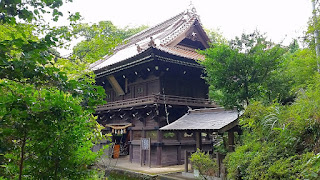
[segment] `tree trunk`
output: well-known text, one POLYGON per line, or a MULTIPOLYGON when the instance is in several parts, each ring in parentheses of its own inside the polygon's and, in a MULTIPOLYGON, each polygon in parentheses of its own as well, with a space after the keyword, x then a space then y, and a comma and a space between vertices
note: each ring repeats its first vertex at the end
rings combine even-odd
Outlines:
POLYGON ((59 179, 57 177, 57 173, 59 165, 59 161, 58 158, 56 158, 55 163, 55 167, 54 176, 55 178, 53 179, 59 179))
POLYGON ((245 88, 245 95, 246 97, 245 96, 246 106, 250 105, 249 104, 249 90, 248 83, 247 78, 244 84, 245 88))
POLYGON ((19 171, 19 180, 23 179, 22 178, 23 170, 23 165, 25 152, 26 138, 26 134, 25 134, 22 140, 21 151, 20 156, 19 171))

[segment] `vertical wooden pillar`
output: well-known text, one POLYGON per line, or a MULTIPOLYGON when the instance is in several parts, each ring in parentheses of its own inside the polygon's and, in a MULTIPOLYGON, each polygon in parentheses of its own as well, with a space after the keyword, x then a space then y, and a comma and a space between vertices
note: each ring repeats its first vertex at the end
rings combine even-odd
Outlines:
POLYGON ((188 153, 190 153, 186 150, 184 155, 185 161, 185 171, 187 174, 188 170, 188 162, 189 164, 188 153))
POLYGON ((177 133, 177 139, 180 144, 177 148, 177 161, 179 165, 182 164, 181 161, 181 155, 182 157, 181 148, 181 134, 179 130, 177 133))
MULTIPOLYGON (((141 154, 142 164, 145 165, 146 159, 146 151, 142 151, 141 149, 141 145, 140 144, 140 148, 141 154)), ((142 138, 146 138, 146 130, 143 129, 142 132, 142 138)))
POLYGON ((221 173, 221 160, 222 162, 220 154, 217 152, 216 155, 218 167, 217 177, 220 177, 221 173))
POLYGON ((133 131, 130 127, 130 132, 129 130, 130 135, 130 139, 129 154, 129 159, 132 164, 133 156, 133 143, 132 145, 133 137, 133 131))
POLYGON ((228 131, 228 150, 229 152, 233 152, 234 150, 234 131, 228 131))
POLYGON ((161 146, 162 140, 162 131, 158 130, 157 135, 157 139, 158 143, 156 144, 158 144, 157 149, 157 163, 156 161, 157 166, 161 166, 162 164, 161 155, 162 157, 162 144, 161 146))
POLYGON ((196 144, 196 149, 198 149, 202 150, 202 141, 201 132, 195 132, 196 144))

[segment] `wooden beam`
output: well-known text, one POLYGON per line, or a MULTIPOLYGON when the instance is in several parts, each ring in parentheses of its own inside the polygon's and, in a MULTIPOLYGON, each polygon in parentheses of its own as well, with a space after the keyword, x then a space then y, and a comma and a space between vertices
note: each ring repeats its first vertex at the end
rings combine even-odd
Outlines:
POLYGON ((118 96, 123 95, 125 94, 122 88, 118 82, 113 75, 109 75, 111 76, 107 76, 107 78, 113 89, 117 94, 118 96))

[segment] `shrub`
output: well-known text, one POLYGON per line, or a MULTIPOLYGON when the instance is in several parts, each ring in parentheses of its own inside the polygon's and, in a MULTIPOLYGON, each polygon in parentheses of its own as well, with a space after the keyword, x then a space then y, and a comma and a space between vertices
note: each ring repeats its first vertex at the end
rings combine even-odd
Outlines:
POLYGON ((199 171, 199 176, 200 174, 201 179, 207 179, 206 176, 214 176, 215 174, 218 170, 218 166, 216 162, 210 155, 200 151, 198 148, 197 151, 191 155, 191 160, 190 158, 193 168, 199 171))

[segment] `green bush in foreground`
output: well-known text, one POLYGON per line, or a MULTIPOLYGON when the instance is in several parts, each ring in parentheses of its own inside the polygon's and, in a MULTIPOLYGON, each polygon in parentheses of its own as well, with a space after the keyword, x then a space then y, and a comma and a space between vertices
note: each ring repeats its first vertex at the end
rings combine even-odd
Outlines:
POLYGON ((218 166, 215 160, 208 154, 204 152, 201 152, 198 148, 197 151, 191 155, 190 161, 191 161, 193 168, 199 171, 200 178, 202 179, 206 179, 206 176, 214 176, 218 169, 218 166))

